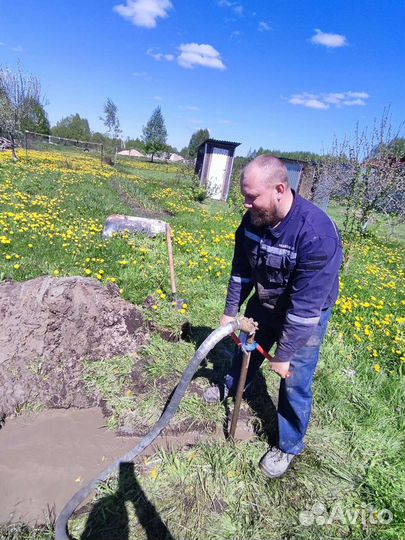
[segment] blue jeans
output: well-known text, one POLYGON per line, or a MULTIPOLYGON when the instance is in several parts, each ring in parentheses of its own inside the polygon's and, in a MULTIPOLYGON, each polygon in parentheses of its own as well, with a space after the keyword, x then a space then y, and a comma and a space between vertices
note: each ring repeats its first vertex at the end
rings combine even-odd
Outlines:
MULTIPOLYGON (((291 454, 300 455, 304 449, 304 437, 306 433, 311 415, 312 401, 312 383, 319 356, 321 344, 326 333, 328 323, 331 313, 331 308, 321 312, 321 317, 318 325, 314 329, 306 344, 297 351, 290 362, 290 370, 292 374, 288 379, 281 379, 279 390, 279 396, 277 412, 278 420, 278 447, 283 451, 291 454)), ((257 302, 249 303, 245 316, 253 317, 260 325, 255 339, 267 352, 277 340, 281 327, 281 321, 272 327, 260 322, 260 315, 264 316, 261 308, 256 314, 257 302)), ((241 367, 242 355, 239 350, 234 357, 230 371, 225 377, 225 383, 229 390, 231 395, 236 393, 241 367)), ((254 392, 253 378, 265 359, 256 351, 252 351, 245 389, 254 392)))

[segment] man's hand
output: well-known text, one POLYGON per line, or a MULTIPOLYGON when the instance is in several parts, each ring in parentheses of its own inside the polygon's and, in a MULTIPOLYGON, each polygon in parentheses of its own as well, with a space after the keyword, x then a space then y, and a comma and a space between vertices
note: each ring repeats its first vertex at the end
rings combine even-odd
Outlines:
POLYGON ((290 362, 283 362, 271 361, 270 364, 271 370, 275 372, 282 378, 286 378, 290 377, 292 373, 289 369, 290 365, 290 362))
POLYGON ((234 321, 235 319, 235 317, 232 317, 227 315, 223 315, 220 320, 220 326, 225 326, 229 323, 234 321))

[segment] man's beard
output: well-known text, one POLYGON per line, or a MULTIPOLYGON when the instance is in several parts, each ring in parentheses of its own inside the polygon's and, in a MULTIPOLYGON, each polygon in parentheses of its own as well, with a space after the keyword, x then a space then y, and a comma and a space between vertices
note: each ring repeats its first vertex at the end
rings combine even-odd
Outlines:
POLYGON ((267 226, 273 226, 278 223, 278 219, 274 216, 274 212, 263 210, 257 211, 259 210, 253 210, 255 211, 249 210, 250 213, 252 224, 258 227, 267 226))

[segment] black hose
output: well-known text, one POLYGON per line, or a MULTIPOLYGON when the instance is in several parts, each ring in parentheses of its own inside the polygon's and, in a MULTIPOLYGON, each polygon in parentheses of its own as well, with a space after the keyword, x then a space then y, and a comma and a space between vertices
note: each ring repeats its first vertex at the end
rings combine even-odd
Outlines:
POLYGON ((161 432, 169 423, 176 412, 181 400, 183 397, 192 378, 201 362, 215 345, 225 337, 239 329, 240 325, 239 321, 236 319, 226 325, 215 330, 207 337, 197 350, 185 371, 166 409, 160 418, 148 434, 131 450, 126 454, 118 459, 72 497, 62 510, 57 519, 55 525, 55 540, 70 540, 67 528, 68 521, 75 509, 88 497, 98 484, 105 481, 108 477, 119 469, 120 462, 127 462, 132 461, 144 451, 147 447, 151 445, 161 432))

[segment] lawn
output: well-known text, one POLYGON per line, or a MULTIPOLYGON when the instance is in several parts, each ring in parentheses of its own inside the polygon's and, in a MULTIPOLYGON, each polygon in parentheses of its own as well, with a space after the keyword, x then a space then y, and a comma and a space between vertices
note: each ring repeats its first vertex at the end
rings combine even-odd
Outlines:
MULTIPOLYGON (((70 530, 76 538, 122 538, 113 531, 124 531, 128 538, 222 539, 403 538, 405 475, 403 451, 404 413, 403 378, 405 355, 404 239, 401 233, 387 240, 386 230, 377 223, 365 238, 346 245, 349 256, 341 276, 341 291, 315 377, 313 416, 307 439, 307 451, 295 461, 291 472, 279 481, 268 481, 259 471, 256 464, 268 446, 279 379, 264 366, 258 381, 258 395, 251 403, 243 405, 245 416, 254 428, 257 436, 250 442, 211 441, 173 453, 161 452, 147 460, 140 460, 126 478, 113 478, 99 489, 91 521, 96 531, 107 515, 110 537, 90 533, 89 516, 84 514, 70 521, 70 530), (155 531, 144 515, 154 517, 155 531)), ((140 306, 154 331, 139 359, 127 357, 84 364, 83 379, 100 390, 112 413, 108 423, 112 430, 122 426, 129 413, 135 413, 144 432, 154 424, 198 344, 217 326, 224 302, 233 250, 234 232, 241 216, 238 206, 215 202, 198 203, 198 192, 187 173, 179 166, 122 160, 115 169, 101 164, 91 155, 30 152, 14 164, 8 154, 0 152, 0 279, 26 280, 45 274, 56 276, 80 275, 118 284, 122 297, 140 306), (106 241, 100 236, 106 216, 115 213, 133 214, 133 207, 153 212, 172 224, 178 292, 185 302, 180 312, 174 311, 171 302, 165 238, 123 235, 106 241), (143 393, 129 392, 124 378, 133 368, 136 361, 145 383, 143 393), (189 322, 187 336, 181 334, 182 324, 189 322), (177 340, 163 338, 169 330, 177 340)), ((211 354, 193 382, 170 428, 210 430, 223 425, 227 412, 222 405, 207 407, 200 398, 202 390, 225 370, 231 344, 221 343, 211 354)), ((52 538, 51 528, 3 527, 3 538, 52 538)), ((335 204, 331 212, 339 223, 345 212, 335 204)))

